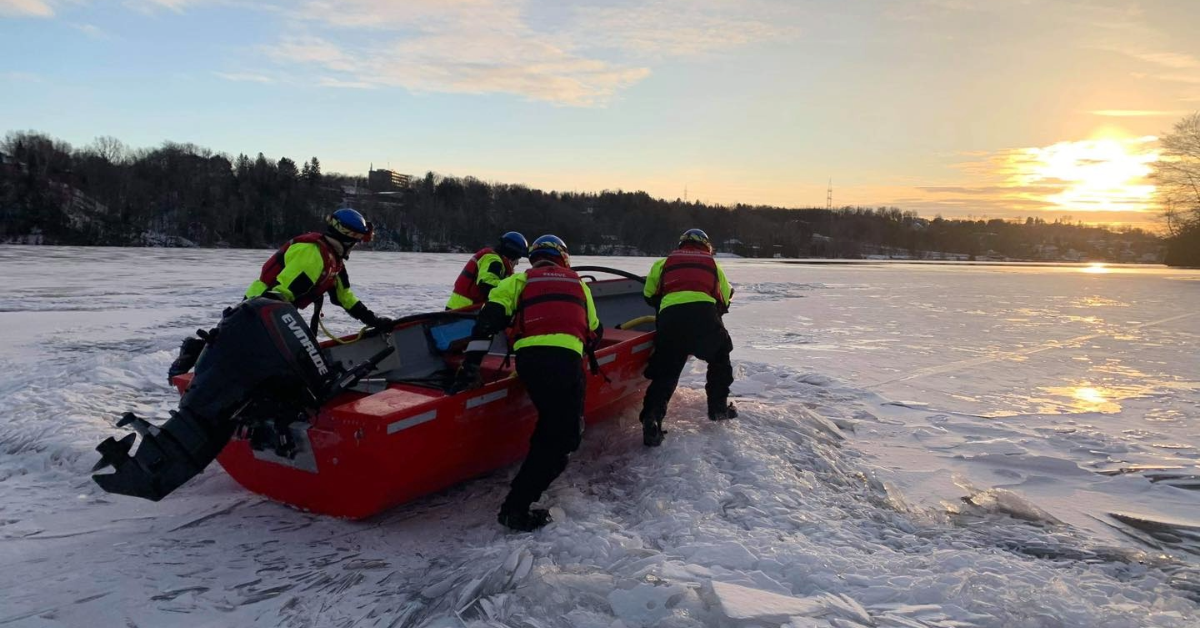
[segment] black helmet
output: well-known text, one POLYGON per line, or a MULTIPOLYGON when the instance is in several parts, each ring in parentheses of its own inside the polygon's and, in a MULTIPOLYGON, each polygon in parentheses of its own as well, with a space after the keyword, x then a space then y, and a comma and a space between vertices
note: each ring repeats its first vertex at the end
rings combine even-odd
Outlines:
POLYGON ((512 260, 516 260, 528 256, 529 250, 529 244, 525 237, 519 232, 511 231, 502 235, 499 243, 496 249, 498 253, 512 260))

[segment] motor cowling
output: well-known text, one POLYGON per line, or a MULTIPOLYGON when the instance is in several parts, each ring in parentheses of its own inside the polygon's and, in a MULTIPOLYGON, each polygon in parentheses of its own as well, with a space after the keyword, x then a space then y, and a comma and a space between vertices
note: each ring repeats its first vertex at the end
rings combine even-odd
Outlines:
POLYGON ((130 427, 136 432, 120 439, 108 438, 96 448, 103 455, 92 472, 112 467, 115 472, 93 475, 93 479, 106 491, 158 501, 208 467, 238 428, 238 414, 252 401, 270 400, 299 411, 315 410, 338 375, 296 308, 287 302, 258 296, 227 310, 196 365, 194 378, 171 417, 159 427, 128 413, 118 423, 118 427, 130 427), (136 454, 129 455, 136 441, 136 454))

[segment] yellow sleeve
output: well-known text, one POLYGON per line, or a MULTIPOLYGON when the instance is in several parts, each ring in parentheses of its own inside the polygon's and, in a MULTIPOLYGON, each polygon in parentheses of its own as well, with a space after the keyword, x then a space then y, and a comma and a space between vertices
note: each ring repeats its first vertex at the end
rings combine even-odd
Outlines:
POLYGON ((729 305, 731 303, 732 295, 732 288, 726 277, 725 273, 720 265, 716 264, 719 281, 719 286, 725 305, 729 305))
POLYGON ((499 255, 492 253, 488 253, 481 257, 476 264, 478 268, 476 282, 478 284, 486 284, 494 289, 505 277, 502 275, 498 275, 490 271, 490 267, 494 264, 499 263, 503 268, 504 264, 499 255))
POLYGON ((335 283, 334 292, 335 290, 335 298, 338 304, 344 309, 348 311, 358 304, 360 300, 353 292, 344 277, 344 275, 339 275, 335 283))
POLYGON ((501 304, 505 309, 506 314, 510 317, 514 315, 521 294, 525 286, 527 278, 525 273, 517 273, 499 282, 500 283, 489 293, 489 302, 501 304))
POLYGON ((287 301, 292 302, 296 298, 291 289, 293 282, 302 275, 307 276, 309 286, 314 285, 319 278, 324 267, 324 261, 318 245, 313 243, 298 243, 290 246, 285 253, 284 266, 276 278, 276 285, 267 288, 278 293, 287 301))
POLYGON ((600 322, 597 315, 592 294, 586 282, 580 281, 585 295, 588 324, 588 329, 594 331, 600 327, 600 322))
POLYGON ((647 276, 643 293, 646 298, 652 298, 657 295, 661 279, 663 265, 665 264, 666 258, 662 258, 655 262, 652 266, 647 276))

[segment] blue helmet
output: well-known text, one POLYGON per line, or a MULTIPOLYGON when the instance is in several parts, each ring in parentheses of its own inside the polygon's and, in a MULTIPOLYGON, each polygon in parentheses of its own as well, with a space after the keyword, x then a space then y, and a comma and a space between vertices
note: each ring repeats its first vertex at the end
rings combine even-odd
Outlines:
POLYGON ((335 211, 326 218, 327 226, 326 231, 328 235, 346 243, 367 242, 371 241, 373 234, 373 224, 366 220, 360 212, 350 208, 342 208, 335 211))
POLYGON ((496 251, 505 257, 515 260, 528 256, 529 248, 529 244, 525 237, 519 232, 511 231, 502 235, 496 251))
POLYGON ((543 235, 535 240, 529 248, 529 256, 531 263, 541 259, 548 259, 555 262, 564 267, 569 267, 569 252, 566 243, 560 238, 554 235, 543 235))
POLYGON ((693 228, 684 232, 680 237, 678 245, 680 247, 691 244, 703 246, 711 252, 712 246, 710 238, 703 230, 697 228, 693 228))

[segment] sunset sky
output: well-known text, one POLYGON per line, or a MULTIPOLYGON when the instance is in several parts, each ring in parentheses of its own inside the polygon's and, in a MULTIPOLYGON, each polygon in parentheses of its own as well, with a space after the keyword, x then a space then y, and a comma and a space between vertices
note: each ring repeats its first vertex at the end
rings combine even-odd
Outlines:
POLYGON ((321 159, 325 169, 364 174, 370 163, 410 173, 433 171, 562 190, 643 189, 656 196, 730 202, 823 207, 828 179, 833 178, 835 204, 893 205, 929 216, 1070 216, 1086 222, 1152 222, 1151 186, 1144 178, 1156 156, 1154 137, 1200 106, 1200 0, 1028 0, 645 0, 616 2, 547 0, 372 0, 264 2, 246 0, 0 0, 0 130, 36 129, 80 145, 107 134, 138 147, 183 140, 223 151, 321 159))

